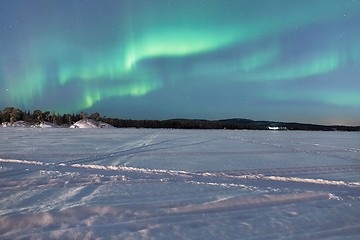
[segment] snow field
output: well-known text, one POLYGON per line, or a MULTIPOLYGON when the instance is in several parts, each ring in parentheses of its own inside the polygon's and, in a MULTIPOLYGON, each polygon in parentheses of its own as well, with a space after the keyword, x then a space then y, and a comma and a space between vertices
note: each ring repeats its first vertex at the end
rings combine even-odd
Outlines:
POLYGON ((268 239, 272 238, 305 239, 323 238, 334 239, 356 239, 360 237, 360 223, 358 214, 360 209, 360 133, 334 132, 298 132, 199 130, 135 129, 50 129, 0 128, 0 239, 34 238, 39 239, 81 238, 86 239, 167 239, 171 238, 186 239, 268 239))

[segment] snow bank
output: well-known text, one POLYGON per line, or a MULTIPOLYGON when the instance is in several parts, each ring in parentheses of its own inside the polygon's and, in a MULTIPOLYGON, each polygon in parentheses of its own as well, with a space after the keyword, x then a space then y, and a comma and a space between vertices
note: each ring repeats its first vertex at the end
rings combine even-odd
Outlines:
MULTIPOLYGON (((62 126, 59 126, 53 123, 47 122, 43 122, 35 124, 32 124, 28 122, 22 121, 18 121, 13 123, 8 122, 4 122, 0 125, 3 127, 8 127, 29 128, 59 128, 62 126)), ((97 122, 91 119, 82 119, 70 126, 70 128, 115 128, 111 125, 103 122, 97 122)))
POLYGON ((97 122, 91 119, 84 119, 77 121, 77 122, 70 126, 70 128, 115 128, 111 125, 103 122, 97 122))
POLYGON ((4 122, 2 123, 2 127, 15 127, 30 128, 31 126, 31 124, 27 122, 23 121, 19 121, 12 123, 8 122, 4 122))
POLYGON ((2 127, 10 127, 27 128, 58 128, 61 127, 53 123, 48 122, 44 122, 37 124, 32 124, 28 122, 22 121, 17 121, 13 123, 8 122, 4 122, 2 123, 2 127))
POLYGON ((30 127, 35 128, 59 128, 61 127, 53 123, 47 122, 41 122, 43 123, 33 125, 30 127))

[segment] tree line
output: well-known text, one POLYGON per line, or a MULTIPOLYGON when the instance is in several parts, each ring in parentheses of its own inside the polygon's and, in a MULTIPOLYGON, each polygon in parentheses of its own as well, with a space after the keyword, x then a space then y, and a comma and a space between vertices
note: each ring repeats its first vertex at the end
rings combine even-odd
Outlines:
POLYGON ((0 122, 7 122, 11 124, 18 121, 24 121, 33 124, 39 124, 45 122, 49 122, 61 126, 69 126, 82 119, 89 118, 95 121, 99 121, 107 123, 115 127, 120 128, 160 128, 195 129, 265 129, 265 127, 250 123, 241 125, 232 123, 225 123, 220 121, 198 120, 181 119, 161 120, 141 120, 123 119, 108 117, 101 117, 99 113, 95 112, 91 114, 87 114, 86 112, 82 112, 75 114, 65 114, 61 115, 53 111, 42 111, 38 109, 31 112, 29 111, 23 111, 17 108, 11 107, 7 107, 0 111, 0 122))
POLYGON ((75 114, 59 114, 53 111, 42 111, 38 109, 32 112, 28 111, 23 111, 13 107, 7 107, 0 111, 0 122, 7 122, 11 124, 17 121, 24 121, 33 124, 39 124, 45 122, 49 122, 61 126, 69 126, 82 119, 88 118, 98 122, 101 121, 109 124, 117 128, 161 128, 184 129, 237 129, 260 130, 268 130, 270 126, 280 126, 284 129, 291 130, 322 131, 332 131, 336 130, 341 131, 360 131, 360 126, 329 126, 309 124, 295 123, 272 122, 264 121, 255 121, 246 119, 210 120, 186 119, 154 120, 141 120, 123 119, 108 117, 103 117, 97 112, 89 114, 82 112, 75 114))
POLYGON ((33 124, 38 124, 44 122, 48 122, 53 123, 57 125, 70 125, 79 120, 84 118, 85 113, 73 114, 65 114, 61 115, 53 111, 52 112, 48 111, 42 111, 38 109, 32 112, 28 111, 23 111, 17 108, 11 107, 7 107, 0 111, 0 122, 7 122, 11 124, 18 121, 24 121, 33 124))

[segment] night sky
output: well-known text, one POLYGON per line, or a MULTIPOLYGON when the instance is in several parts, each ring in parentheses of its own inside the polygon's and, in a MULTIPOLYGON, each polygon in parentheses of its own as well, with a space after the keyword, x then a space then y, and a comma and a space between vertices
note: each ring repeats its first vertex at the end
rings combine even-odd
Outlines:
POLYGON ((200 118, 204 119, 249 118, 256 120, 296 121, 308 123, 360 125, 360 0, 176 0, 0 0, 0 108, 12 106, 25 110, 41 109, 60 113, 99 112, 104 116, 138 119, 200 118))

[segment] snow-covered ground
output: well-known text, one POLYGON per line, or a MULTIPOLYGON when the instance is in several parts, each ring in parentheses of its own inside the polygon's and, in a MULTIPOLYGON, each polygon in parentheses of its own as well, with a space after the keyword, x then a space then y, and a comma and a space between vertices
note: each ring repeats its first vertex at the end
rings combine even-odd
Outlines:
POLYGON ((117 129, 0 128, 0 239, 189 239, 360 239, 360 133, 336 132, 247 131, 207 130, 117 129))
POLYGON ((43 122, 35 124, 32 124, 28 122, 22 121, 17 121, 13 123, 8 122, 4 122, 0 125, 3 127, 8 127, 25 128, 58 128, 61 127, 53 123, 47 122, 43 122))

